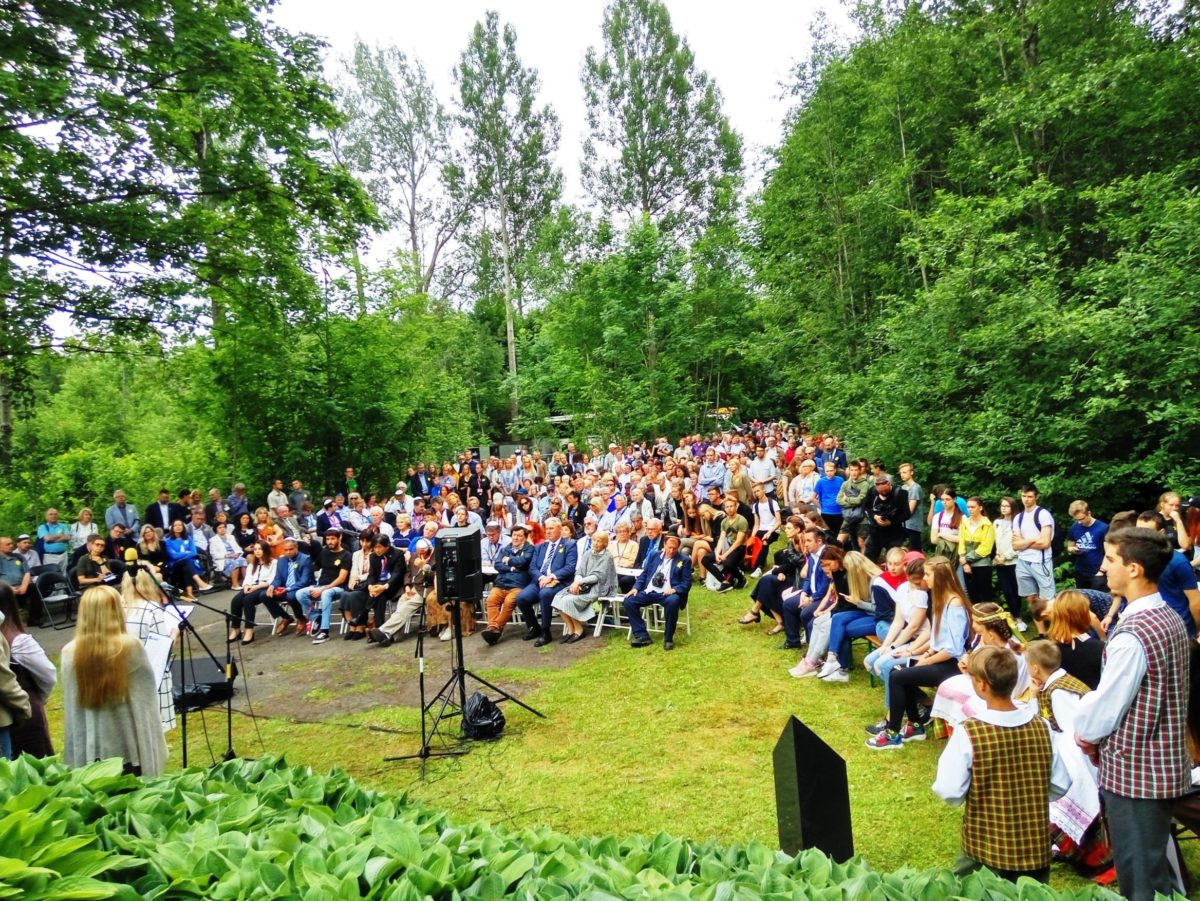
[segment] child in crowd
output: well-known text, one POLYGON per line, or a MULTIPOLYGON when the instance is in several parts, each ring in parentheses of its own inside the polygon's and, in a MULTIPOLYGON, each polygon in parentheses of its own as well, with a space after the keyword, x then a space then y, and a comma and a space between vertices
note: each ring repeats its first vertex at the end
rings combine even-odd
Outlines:
POLYGON ((1065 737, 1057 743, 1071 777, 1071 789, 1065 796, 1050 805, 1050 835, 1056 858, 1067 862, 1081 875, 1106 886, 1116 877, 1101 811, 1095 769, 1074 741, 1074 723, 1080 699, 1090 691, 1088 686, 1068 673, 1062 666, 1062 651, 1053 641, 1037 640, 1030 643, 1025 654, 1031 680, 1036 688, 1039 712, 1055 732, 1065 737))
POLYGON ((952 736, 940 758, 933 792, 954 807, 965 802, 962 832, 962 855, 954 868, 957 875, 964 875, 985 866, 1009 881, 1027 875, 1043 883, 1048 880, 1051 857, 1049 832, 1049 800, 1061 797, 1070 788, 1070 776, 1057 750, 1048 723, 1037 715, 1034 707, 1019 707, 1011 701, 1018 675, 1017 657, 1005 648, 983 647, 971 655, 969 671, 975 690, 987 705, 977 717, 966 720, 952 736))
MULTIPOLYGON (((991 647, 1007 648, 1017 657, 1018 677, 1013 696, 1013 701, 1019 703, 1025 699, 1030 687, 1029 674, 1023 654, 1023 640, 1008 612, 995 603, 988 602, 975 605, 971 608, 972 629, 974 633, 972 648, 991 647)), ((967 658, 962 658, 959 665, 960 673, 939 685, 931 712, 931 717, 942 720, 952 730, 966 719, 977 715, 983 708, 983 699, 974 691, 973 682, 969 674, 967 658)))

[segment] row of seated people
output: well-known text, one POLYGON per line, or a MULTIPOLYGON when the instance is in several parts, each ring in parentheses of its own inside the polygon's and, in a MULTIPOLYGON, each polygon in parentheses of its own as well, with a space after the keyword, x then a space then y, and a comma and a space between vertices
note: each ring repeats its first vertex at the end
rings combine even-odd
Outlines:
MULTIPOLYGON (((584 624, 596 617, 595 600, 623 591, 623 608, 632 626, 631 645, 641 648, 651 643, 642 610, 653 603, 664 607, 664 649, 672 650, 679 611, 685 609, 692 583, 692 562, 679 552, 680 540, 652 521, 649 534, 628 545, 628 569, 620 568, 607 533, 596 530, 594 519, 578 542, 565 534, 563 523, 552 516, 543 522, 544 540, 535 545, 526 526, 516 524, 504 538, 499 523, 488 522, 482 544, 482 558, 491 583, 484 603, 488 623, 482 636, 490 646, 498 642, 515 609, 520 609, 527 627, 525 637, 539 647, 549 643, 551 621, 556 612, 564 623, 563 643, 572 643, 584 637, 584 624)), ((424 535, 399 547, 385 532, 362 536, 357 551, 345 549, 341 531, 327 531, 320 555, 307 554, 295 538, 284 539, 282 556, 274 558, 265 542, 253 544, 240 588, 231 601, 230 610, 238 626, 228 636, 248 644, 255 640, 256 610, 262 603, 276 623, 275 634, 311 632, 314 644, 329 640, 332 613, 338 605, 348 625, 345 640, 366 639, 385 646, 392 643, 418 611, 425 611, 427 628, 441 639, 450 639, 449 616, 436 597, 437 524, 427 521, 424 535), (385 620, 385 610, 394 603, 394 612, 385 620)), ((465 633, 473 632, 476 611, 470 609, 463 618, 465 633)))

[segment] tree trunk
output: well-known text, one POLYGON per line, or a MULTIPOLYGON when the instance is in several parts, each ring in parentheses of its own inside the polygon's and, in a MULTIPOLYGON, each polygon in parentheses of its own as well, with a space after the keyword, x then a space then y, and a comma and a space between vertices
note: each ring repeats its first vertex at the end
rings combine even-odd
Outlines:
POLYGON ((511 267, 511 247, 503 185, 501 183, 498 193, 500 210, 499 219, 501 242, 507 355, 508 369, 511 381, 510 408, 510 433, 517 418, 519 410, 517 379, 517 363, 515 341, 513 282, 511 267))
POLYGON ((7 473, 11 470, 13 433, 11 385, 7 372, 0 365, 0 473, 7 473))

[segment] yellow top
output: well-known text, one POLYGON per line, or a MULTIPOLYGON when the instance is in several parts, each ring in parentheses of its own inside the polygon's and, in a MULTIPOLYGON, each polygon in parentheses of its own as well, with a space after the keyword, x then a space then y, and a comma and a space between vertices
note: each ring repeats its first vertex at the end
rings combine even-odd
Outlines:
POLYGON ((958 552, 960 556, 965 556, 968 542, 977 542, 976 553, 982 558, 987 559, 991 557, 994 549, 995 541, 995 533, 993 524, 985 518, 975 527, 967 516, 961 520, 959 535, 958 552))

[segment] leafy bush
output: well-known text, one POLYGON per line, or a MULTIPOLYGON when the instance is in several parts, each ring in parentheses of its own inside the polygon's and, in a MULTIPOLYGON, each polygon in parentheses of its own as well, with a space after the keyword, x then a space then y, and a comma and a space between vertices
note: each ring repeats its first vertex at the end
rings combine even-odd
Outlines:
POLYGON ((325 776, 272 759, 227 762, 208 770, 192 769, 145 781, 121 774, 120 761, 105 761, 72 771, 56 760, 22 759, 14 763, 0 760, 0 779, 11 791, 0 810, 0 898, 31 899, 287 898, 320 899, 361 897, 408 901, 426 898, 617 899, 947 899, 1019 899, 1115 898, 1102 888, 1060 893, 1027 881, 1015 886, 984 872, 960 880, 940 869, 879 874, 857 858, 841 866, 815 850, 792 857, 755 842, 727 847, 670 837, 573 839, 544 828, 512 832, 481 823, 461 824, 399 798, 363 789, 340 770, 325 776))

